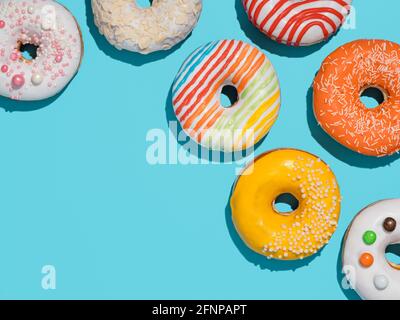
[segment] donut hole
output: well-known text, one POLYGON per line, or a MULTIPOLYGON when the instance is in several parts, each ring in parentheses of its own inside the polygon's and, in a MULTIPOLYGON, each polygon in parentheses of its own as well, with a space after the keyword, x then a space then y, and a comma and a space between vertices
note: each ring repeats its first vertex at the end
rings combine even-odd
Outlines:
POLYGON ((276 212, 281 215, 289 215, 293 213, 299 206, 299 202, 297 198, 293 195, 290 193, 285 193, 281 194, 275 199, 273 203, 273 207, 276 212))
POLYGON ((37 58, 39 46, 29 43, 25 43, 27 44, 20 44, 19 49, 20 52, 25 60, 31 61, 37 58))
POLYGON ((398 270, 400 270, 400 243, 398 244, 393 244, 388 246, 385 251, 385 256, 389 264, 390 265, 394 268, 398 270))
POLYGON ((371 109, 375 108, 382 104, 386 99, 387 94, 382 88, 370 86, 365 88, 361 91, 360 98, 361 102, 365 105, 366 108, 371 109))
POLYGON ((220 97, 221 102, 221 106, 225 108, 229 108, 236 104, 237 103, 239 98, 238 95, 238 93, 237 88, 231 85, 226 85, 222 88, 221 93, 221 99, 220 97))
POLYGON ((150 8, 152 6, 153 0, 136 0, 137 5, 141 8, 150 8))

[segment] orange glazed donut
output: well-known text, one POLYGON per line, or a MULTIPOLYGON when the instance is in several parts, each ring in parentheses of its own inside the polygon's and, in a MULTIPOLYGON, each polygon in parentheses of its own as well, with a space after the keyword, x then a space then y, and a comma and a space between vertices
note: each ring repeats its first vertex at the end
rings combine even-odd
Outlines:
POLYGON ((344 45, 339 48, 326 58, 314 82, 314 113, 318 122, 327 133, 338 142, 350 149, 359 153, 370 156, 388 156, 400 150, 400 46, 393 42, 381 40, 358 40, 344 45), (371 88, 380 89, 384 97, 384 102, 375 108, 369 109, 361 102, 360 97, 365 90, 371 88))

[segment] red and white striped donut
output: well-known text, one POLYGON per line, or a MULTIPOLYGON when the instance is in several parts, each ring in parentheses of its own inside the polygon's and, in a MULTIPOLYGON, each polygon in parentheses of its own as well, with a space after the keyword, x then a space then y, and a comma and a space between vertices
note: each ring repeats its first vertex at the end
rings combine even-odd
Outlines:
POLYGON ((249 19, 257 28, 269 37, 278 42, 294 46, 309 46, 323 41, 327 39, 338 30, 345 20, 350 11, 350 7, 352 0, 242 0, 249 19))

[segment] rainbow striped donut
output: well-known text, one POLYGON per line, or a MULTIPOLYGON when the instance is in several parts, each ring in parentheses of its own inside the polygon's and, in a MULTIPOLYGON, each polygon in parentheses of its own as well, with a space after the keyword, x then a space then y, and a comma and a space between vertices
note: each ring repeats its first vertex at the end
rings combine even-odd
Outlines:
POLYGON ((238 151, 250 148, 264 137, 269 131, 277 118, 280 106, 280 86, 275 70, 266 55, 256 48, 244 42, 235 40, 223 40, 208 43, 192 53, 184 63, 175 79, 172 89, 173 106, 177 118, 186 134, 198 143, 210 149, 228 152, 238 151), (238 94, 238 100, 229 108, 223 108, 220 98, 223 87, 228 85, 234 86, 238 94))
POLYGON ((315 44, 327 39, 338 30, 345 20, 350 11, 351 0, 255 0, 242 0, 249 19, 257 28, 269 37, 278 42, 294 46, 307 46, 315 44))

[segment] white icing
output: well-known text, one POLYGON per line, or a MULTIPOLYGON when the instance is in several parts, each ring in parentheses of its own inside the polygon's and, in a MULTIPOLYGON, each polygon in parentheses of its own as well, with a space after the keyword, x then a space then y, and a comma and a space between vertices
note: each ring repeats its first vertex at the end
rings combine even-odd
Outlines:
POLYGON ((94 20, 101 34, 105 36, 108 41, 118 49, 124 49, 145 54, 161 50, 167 50, 174 46, 186 38, 195 27, 199 18, 202 8, 202 0, 154 0, 151 7, 147 8, 141 8, 137 5, 135 0, 92 0, 92 7, 94 15, 94 20))
POLYGON ((80 64, 83 52, 83 48, 79 26, 70 12, 63 6, 52 0, 0 0, 0 21, 4 21, 5 27, 0 30, 0 68, 7 65, 6 72, 0 71, 0 95, 17 100, 42 100, 56 95, 69 83, 76 73, 80 64), (19 51, 19 45, 29 43, 38 46, 36 59, 28 61, 24 59, 19 51), (12 85, 12 79, 18 74, 24 77, 24 85, 19 88, 12 85), (18 59, 11 59, 15 54, 18 59), (55 57, 61 56, 61 60, 55 57))
POLYGON ((345 241, 343 251, 343 268, 348 271, 347 278, 352 286, 363 299, 372 300, 384 299, 387 300, 400 299, 400 271, 390 265, 385 256, 385 251, 388 246, 392 244, 400 243, 400 199, 393 199, 391 200, 386 200, 375 203, 364 209, 356 216, 349 228, 345 241), (368 268, 361 266, 359 262, 360 255, 366 252, 371 253, 374 258, 374 263, 368 268), (383 227, 384 220, 389 217, 394 218, 397 222, 397 228, 392 232, 386 231, 383 227), (364 243, 363 238, 364 231, 373 230, 377 236, 375 243, 368 245, 364 243))

